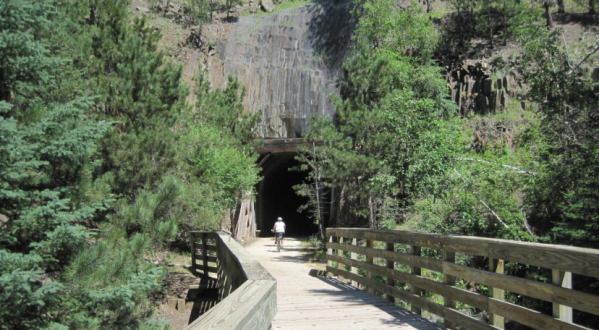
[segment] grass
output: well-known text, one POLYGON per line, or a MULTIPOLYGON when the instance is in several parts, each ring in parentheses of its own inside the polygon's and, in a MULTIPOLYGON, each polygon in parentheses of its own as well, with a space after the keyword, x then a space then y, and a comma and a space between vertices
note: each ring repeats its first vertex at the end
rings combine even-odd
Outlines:
POLYGON ((305 6, 313 2, 310 0, 296 0, 294 1, 287 1, 280 3, 275 4, 275 10, 272 12, 265 12, 261 10, 256 13, 254 13, 246 12, 241 15, 242 17, 249 16, 268 16, 274 14, 283 10, 297 8, 305 6))

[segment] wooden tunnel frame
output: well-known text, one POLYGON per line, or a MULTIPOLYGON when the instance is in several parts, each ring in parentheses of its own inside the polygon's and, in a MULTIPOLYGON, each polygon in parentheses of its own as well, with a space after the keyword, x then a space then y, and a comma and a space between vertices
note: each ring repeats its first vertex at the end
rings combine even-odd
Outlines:
POLYGON ((192 268, 203 277, 210 277, 215 272, 218 285, 218 304, 187 326, 183 330, 201 330, 220 329, 243 330, 266 330, 270 328, 277 311, 277 282, 238 242, 229 235, 221 231, 214 232, 191 232, 192 262, 192 268), (216 263, 217 266, 210 266, 216 263))
POLYGON ((469 329, 504 329, 504 318, 536 329, 549 330, 591 330, 572 321, 572 308, 599 316, 599 296, 572 289, 572 273, 599 278, 599 250, 556 245, 521 242, 487 238, 394 231, 389 231, 349 228, 328 228, 326 232, 327 238, 327 272, 349 280, 356 286, 361 285, 372 293, 385 294, 389 300, 394 302, 395 298, 410 304, 413 312, 420 314, 422 309, 443 318, 448 329, 459 326, 469 329), (504 266, 507 261, 550 269, 552 273, 551 284, 504 274, 504 266), (505 301, 505 290, 553 303, 553 316, 543 314, 537 311, 505 301), (455 263, 456 253, 486 257, 489 262, 489 270, 481 270, 455 263), (456 301, 490 313, 489 324, 456 310, 456 301), (489 297, 457 287, 455 282, 459 278, 489 286, 489 297), (443 273, 443 282, 435 281, 421 276, 421 268, 443 273), (440 250, 444 259, 435 259, 422 254, 422 247, 440 250), (440 304, 423 297, 424 291, 444 296, 444 303, 440 304), (395 244, 410 245, 410 253, 395 252, 395 244), (411 272, 403 272, 395 269, 396 263, 410 266, 411 272), (409 284, 409 292, 396 287, 396 282, 409 284), (374 258, 385 260, 384 265, 376 265, 374 258), (381 276, 385 282, 378 281, 381 276))

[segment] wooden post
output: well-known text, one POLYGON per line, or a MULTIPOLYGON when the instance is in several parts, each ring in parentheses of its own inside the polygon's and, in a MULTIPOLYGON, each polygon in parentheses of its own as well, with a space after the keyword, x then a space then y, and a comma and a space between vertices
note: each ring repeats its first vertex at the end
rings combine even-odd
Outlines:
MULTIPOLYGON (((494 272, 498 274, 504 274, 504 260, 499 259, 495 259, 489 258, 489 265, 490 271, 494 272)), ((505 321, 503 316, 494 314, 490 314, 490 324, 500 329, 505 329, 505 321)), ((505 300, 505 290, 496 288, 489 287, 489 291, 491 298, 501 300, 505 300)))
MULTIPOLYGON (((455 252, 443 251, 443 257, 444 261, 448 262, 455 263, 455 252)), ((444 306, 450 308, 455 309, 456 306, 454 301, 448 296, 444 296, 444 306)), ((454 276, 444 275, 444 281, 446 285, 455 286, 456 279, 454 276)), ((444 323, 446 328, 454 330, 456 328, 454 324, 446 319, 445 318, 444 323)))
MULTIPOLYGON (((419 296, 421 295, 422 290, 412 284, 410 286, 410 292, 419 296)), ((412 246, 412 255, 419 256, 420 258, 421 254, 421 247, 417 246, 412 246)), ((420 276, 421 274, 421 268, 419 267, 412 266, 411 269, 411 274, 416 275, 420 276)), ((416 314, 421 315, 421 308, 420 308, 413 305, 411 307, 411 311, 415 313, 416 314)))
MULTIPOLYGON (((372 265, 373 263, 374 258, 370 256, 366 256, 366 263, 372 265)), ((369 248, 373 248, 373 241, 371 240, 367 240, 366 243, 366 247, 369 248)), ((373 274, 371 271, 367 271, 366 276, 369 279, 373 279, 373 274)), ((375 292, 373 288, 370 287, 367 289, 370 294, 375 294, 375 292)))
MULTIPOLYGON (((389 251, 394 252, 394 244, 392 243, 387 243, 386 250, 389 251)), ((395 280, 394 280, 389 277, 388 277, 386 283, 387 281, 387 285, 395 287, 395 280)), ((394 261, 390 260, 387 260, 387 268, 392 269, 394 269, 394 261)), ((387 300, 390 302, 395 303, 395 297, 391 296, 387 294, 387 300)))
MULTIPOLYGON (((344 257, 344 250, 340 249, 337 250, 337 255, 340 257, 344 257)), ((343 237, 339 237, 337 238, 338 244, 343 244, 344 240, 344 238, 343 237)), ((341 263, 337 263, 337 269, 342 269, 344 270, 343 264, 341 263)), ((343 276, 338 276, 338 279, 341 281, 345 282, 347 280, 342 277, 343 276)))
POLYGON ((209 277, 208 266, 208 262, 207 255, 208 251, 207 244, 207 240, 208 234, 206 233, 202 233, 202 250, 203 264, 204 268, 203 275, 204 279, 209 277))
MULTIPOLYGON (((557 286, 570 289, 572 288, 572 273, 558 270, 552 270, 552 283, 557 286)), ((573 323, 573 315, 572 308, 567 306, 556 303, 553 303, 553 316, 556 318, 569 323, 573 323)))
MULTIPOLYGON (((327 249, 327 254, 329 255, 333 255, 333 249, 329 247, 327 249)), ((334 243, 334 236, 330 236, 328 242, 330 243, 334 243)), ((331 260, 327 260, 327 265, 331 267, 333 266, 333 262, 331 260)))
MULTIPOLYGON (((355 260, 359 259, 357 253, 353 252, 350 252, 350 259, 355 260)), ((351 267, 351 273, 356 274, 358 274, 358 269, 355 267, 351 267)), ((355 238, 353 238, 351 243, 353 246, 357 246, 357 239, 355 238)), ((355 281, 352 280, 351 285, 357 287, 359 286, 359 283, 355 281)))
POLYGON ((191 232, 190 234, 191 242, 191 258, 192 272, 197 275, 196 262, 196 241, 197 237, 195 232, 191 232))

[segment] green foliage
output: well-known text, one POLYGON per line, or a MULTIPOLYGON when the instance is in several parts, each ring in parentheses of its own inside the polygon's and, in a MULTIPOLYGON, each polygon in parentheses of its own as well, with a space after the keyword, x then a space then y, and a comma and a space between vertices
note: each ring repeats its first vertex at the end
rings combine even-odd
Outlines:
POLYGON ((354 214, 369 217, 370 227, 376 227, 381 214, 389 212, 390 199, 401 199, 404 206, 414 197, 425 191, 435 193, 435 185, 430 178, 446 170, 447 159, 451 152, 453 135, 449 119, 456 108, 445 100, 447 90, 439 68, 430 63, 430 56, 436 44, 432 23, 414 7, 402 10, 392 0, 365 1, 359 11, 361 15, 354 38, 356 44, 350 57, 344 64, 344 79, 340 81, 341 97, 334 100, 336 115, 333 121, 324 119, 313 123, 309 139, 319 141, 325 141, 325 147, 318 148, 318 156, 306 154, 321 170, 321 176, 333 186, 343 187, 344 197, 357 202, 350 205, 354 214))
MULTIPOLYGON (((61 60, 49 53, 47 41, 42 39, 50 33, 53 24, 51 20, 55 14, 53 6, 54 1, 49 0, 33 1, 7 0, 0 3, 0 49, 0 106, 0 115, 9 115, 8 108, 3 102, 14 103, 27 103, 26 97, 39 89, 41 85, 53 83, 53 72, 61 60)), ((13 116, 17 113, 13 112, 13 116)))
POLYGON ((135 233, 145 233, 151 240, 151 246, 165 248, 168 244, 174 240, 177 230, 177 224, 170 211, 176 201, 183 192, 183 186, 177 178, 168 177, 159 185, 155 193, 145 191, 141 191, 138 195, 134 203, 121 206, 116 215, 113 223, 119 228, 124 228, 129 236, 135 233))
MULTIPOLYGON (((552 233, 555 241, 571 244, 594 247, 599 246, 599 219, 598 215, 599 195, 597 195, 599 162, 599 129, 596 112, 599 102, 596 82, 583 72, 582 65, 589 57, 575 58, 561 47, 559 31, 549 31, 542 29, 537 29, 539 22, 529 15, 524 14, 519 17, 520 26, 515 32, 524 49, 524 61, 531 68, 526 75, 526 79, 530 86, 529 98, 539 105, 539 111, 544 116, 539 129, 545 143, 538 156, 540 177, 531 188, 529 198, 535 221, 547 234, 552 233)), ((589 50, 589 56, 598 49, 594 48, 589 50)))
POLYGON ((243 92, 236 78, 230 77, 228 85, 223 89, 210 90, 209 85, 204 75, 200 74, 198 81, 196 112, 188 115, 180 132, 181 140, 179 153, 183 161, 179 164, 190 176, 186 179, 190 182, 187 195, 181 201, 185 218, 189 219, 187 225, 193 224, 194 228, 215 229, 226 211, 236 206, 244 194, 253 192, 255 186, 259 180, 258 170, 255 166, 256 156, 250 147, 254 144, 253 138, 259 114, 248 115, 244 113, 242 104, 243 92))
POLYGON ((244 116, 239 83, 232 79, 229 89, 206 93, 205 104, 219 113, 206 109, 207 121, 198 120, 186 102, 187 90, 181 81, 182 68, 170 62, 157 49, 159 34, 142 20, 129 21, 127 0, 46 1, 22 1, 3 1, 0 5, 0 148, 0 304, 0 329, 165 329, 165 323, 153 318, 153 295, 160 289, 165 272, 162 267, 164 251, 178 238, 178 228, 215 229, 227 208, 234 207, 240 192, 251 191, 258 179, 255 161, 249 147, 257 116, 244 116))
POLYGON ((17 329, 41 329, 52 324, 48 320, 48 315, 55 315, 58 311, 64 287, 59 283, 49 282, 41 284, 43 272, 40 267, 42 261, 39 256, 8 252, 0 248, 0 294, 0 303, 3 307, 0 311, 0 329, 4 330, 17 329))
POLYGON ((187 0, 186 4, 191 14, 192 19, 192 23, 199 24, 201 28, 205 23, 210 23, 212 20, 212 8, 210 0, 187 0))
POLYGON ((228 76, 228 83, 224 89, 216 89, 211 91, 206 76, 201 73, 198 78, 198 88, 196 92, 198 96, 198 100, 196 105, 197 111, 196 120, 200 123, 219 128, 244 144, 249 144, 255 135, 257 124, 261 116, 260 112, 249 114, 245 113, 242 102, 245 95, 245 89, 240 86, 238 79, 232 76, 228 76))

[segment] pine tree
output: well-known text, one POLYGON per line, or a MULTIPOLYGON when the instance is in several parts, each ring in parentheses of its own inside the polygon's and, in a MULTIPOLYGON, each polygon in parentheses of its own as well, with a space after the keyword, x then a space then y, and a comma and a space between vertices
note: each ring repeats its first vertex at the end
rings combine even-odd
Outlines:
POLYGON ((332 123, 326 120, 314 122, 309 138, 315 141, 327 141, 316 154, 320 156, 310 161, 322 167, 322 176, 343 193, 342 198, 349 200, 354 213, 368 219, 371 229, 378 226, 378 205, 388 198, 399 198, 405 203, 424 186, 425 178, 443 170, 446 150, 435 149, 445 137, 435 132, 442 132, 443 120, 452 114, 453 109, 445 99, 445 84, 440 75, 440 68, 430 65, 430 57, 437 41, 429 35, 435 35, 432 24, 415 6, 404 10, 391 0, 364 1, 354 39, 355 44, 351 57, 344 63, 344 77, 340 84, 340 97, 334 100, 336 115, 332 123))

